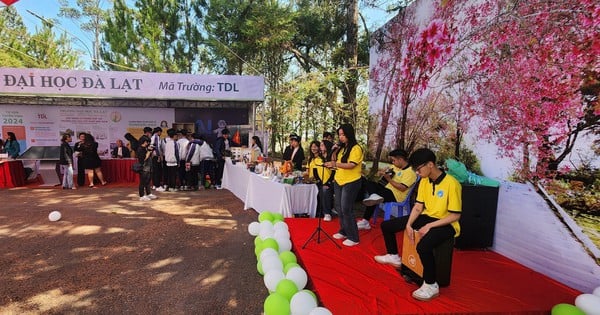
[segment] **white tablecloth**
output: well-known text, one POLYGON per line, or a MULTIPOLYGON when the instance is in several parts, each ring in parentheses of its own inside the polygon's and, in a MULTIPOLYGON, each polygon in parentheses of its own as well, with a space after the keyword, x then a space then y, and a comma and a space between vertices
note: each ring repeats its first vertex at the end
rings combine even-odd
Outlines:
POLYGON ((244 208, 249 210, 251 208, 260 213, 261 211, 280 212, 284 217, 293 217, 294 214, 307 214, 311 217, 315 217, 316 213, 318 188, 315 185, 303 184, 292 185, 279 183, 266 179, 259 175, 251 173, 242 165, 234 165, 230 162, 226 162, 222 182, 222 187, 228 189, 241 200, 244 201, 244 208))
POLYGON ((230 159, 226 159, 224 171, 222 181, 222 187, 230 191, 240 200, 244 201, 246 198, 248 183, 251 173, 248 171, 243 163, 238 163, 234 165, 231 163, 230 159))

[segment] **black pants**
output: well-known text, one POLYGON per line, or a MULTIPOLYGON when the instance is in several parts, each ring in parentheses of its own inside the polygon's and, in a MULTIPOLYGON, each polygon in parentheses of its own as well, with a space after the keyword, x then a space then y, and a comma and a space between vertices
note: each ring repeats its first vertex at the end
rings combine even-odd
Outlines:
POLYGON ((81 157, 78 157, 77 162, 77 184, 80 188, 81 187, 85 185, 85 171, 82 159, 81 157))
POLYGON ((168 186, 168 189, 175 189, 176 187, 176 183, 178 170, 178 166, 166 166, 166 182, 168 186))
POLYGON ((187 185, 195 189, 198 188, 198 176, 200 168, 200 165, 191 165, 190 170, 185 172, 186 181, 186 185, 187 185))
POLYGON ((187 181, 187 177, 186 172, 187 174, 186 167, 186 161, 184 160, 180 160, 179 162, 178 169, 178 173, 179 185, 182 186, 191 186, 191 184, 187 181))
MULTIPOLYGON (((454 238, 455 229, 449 224, 441 227, 432 228, 420 240, 416 248, 423 266, 423 280, 429 284, 436 282, 436 277, 435 258, 433 253, 433 249, 448 239, 454 238)), ((404 230, 408 221, 409 216, 402 216, 404 217, 395 218, 385 221, 381 224, 381 228, 386 248, 388 254, 398 254, 398 248, 396 238, 396 233, 404 230)), ((425 215, 419 215, 411 227, 416 230, 431 222, 439 220, 425 215)))
POLYGON ((142 197, 145 195, 150 195, 151 193, 151 184, 150 186, 151 181, 152 173, 146 172, 142 172, 138 175, 140 175, 139 187, 138 188, 139 192, 139 196, 142 197))
POLYGON ((153 172, 151 173, 152 175, 152 180, 153 186, 158 187, 162 186, 161 185, 162 175, 162 161, 159 161, 159 157, 157 156, 153 156, 152 159, 152 168, 153 172))
POLYGON ((217 160, 217 165, 215 177, 215 185, 221 185, 222 178, 223 176, 225 161, 224 159, 221 159, 217 160))
MULTIPOLYGON (((365 190, 368 195, 375 193, 379 195, 384 198, 384 202, 397 202, 397 201, 392 191, 379 183, 371 181, 366 181, 365 186, 365 190)), ((363 215, 363 218, 368 221, 370 220, 373 215, 376 206, 367 206, 363 215)))

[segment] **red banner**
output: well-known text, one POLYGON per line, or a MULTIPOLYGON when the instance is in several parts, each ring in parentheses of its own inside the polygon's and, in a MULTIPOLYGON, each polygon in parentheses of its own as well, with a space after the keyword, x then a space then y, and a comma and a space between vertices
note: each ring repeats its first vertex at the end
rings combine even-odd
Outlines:
POLYGON ((0 2, 2 2, 8 6, 9 6, 17 2, 19 0, 0 0, 0 2))

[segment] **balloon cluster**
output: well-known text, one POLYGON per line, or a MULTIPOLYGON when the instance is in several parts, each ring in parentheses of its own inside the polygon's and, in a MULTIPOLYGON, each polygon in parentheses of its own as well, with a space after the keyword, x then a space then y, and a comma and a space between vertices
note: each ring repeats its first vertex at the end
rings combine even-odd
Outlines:
POLYGON ((257 259, 257 271, 263 276, 263 280, 269 294, 264 303, 264 315, 333 315, 330 311, 323 307, 318 307, 316 294, 305 288, 308 278, 306 271, 298 264, 296 255, 291 251, 292 245, 288 228, 281 214, 264 211, 259 214, 257 222, 252 222, 248 227, 249 234, 255 237, 255 252, 257 259))
POLYGON ((592 294, 586 293, 579 295, 575 300, 575 305, 564 303, 558 304, 553 307, 551 311, 551 315, 600 315, 600 286, 594 289, 592 294))

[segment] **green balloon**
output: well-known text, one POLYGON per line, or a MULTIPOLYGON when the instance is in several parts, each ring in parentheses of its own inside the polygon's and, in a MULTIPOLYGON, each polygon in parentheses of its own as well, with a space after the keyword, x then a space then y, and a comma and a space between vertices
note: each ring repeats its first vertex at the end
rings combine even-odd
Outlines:
POLYGON ((284 221, 284 218, 282 214, 280 213, 272 213, 273 219, 275 221, 284 221))
POLYGON ((263 249, 265 249, 264 245, 262 244, 255 246, 255 254, 258 259, 260 255, 260 253, 261 253, 263 249))
POLYGON ((254 241, 255 246, 257 246, 263 242, 262 238, 259 237, 261 236, 256 236, 254 240, 254 241))
POLYGON ((272 213, 267 211, 264 211, 259 214, 258 219, 259 222, 268 221, 273 221, 273 215, 272 213))
POLYGON ((283 270, 286 275, 288 271, 288 270, 294 267, 300 267, 300 265, 294 262, 290 262, 292 263, 284 264, 284 270, 283 270))
POLYGON ((290 308, 290 302, 286 298, 281 295, 277 293, 271 293, 266 299, 264 303, 264 315, 289 315, 291 311, 290 308))
POLYGON ((273 219, 272 223, 275 224, 279 222, 283 222, 283 220, 281 219, 274 218, 276 219, 273 219))
POLYGON ((306 289, 302 290, 301 291, 301 292, 305 292, 310 294, 310 295, 314 297, 315 303, 316 301, 318 305, 317 295, 316 297, 316 295, 313 291, 306 289))
POLYGON ((284 251, 279 254, 279 256, 284 266, 285 266, 289 263, 297 263, 297 258, 295 254, 293 252, 289 251, 284 251))
POLYGON ((585 315, 585 314, 582 310, 575 306, 570 304, 562 303, 554 306, 551 311, 551 315, 585 315))
POLYGON ((290 302, 293 295, 298 292, 298 289, 296 285, 292 280, 287 279, 283 279, 277 284, 275 292, 283 296, 287 299, 288 303, 290 302))
POLYGON ((264 240, 263 239, 262 247, 265 248, 272 248, 276 250, 277 251, 279 250, 279 246, 276 240, 272 238, 268 238, 264 240))
POLYGON ((259 260, 257 263, 257 270, 260 275, 264 276, 264 272, 263 270, 261 261, 259 260))

